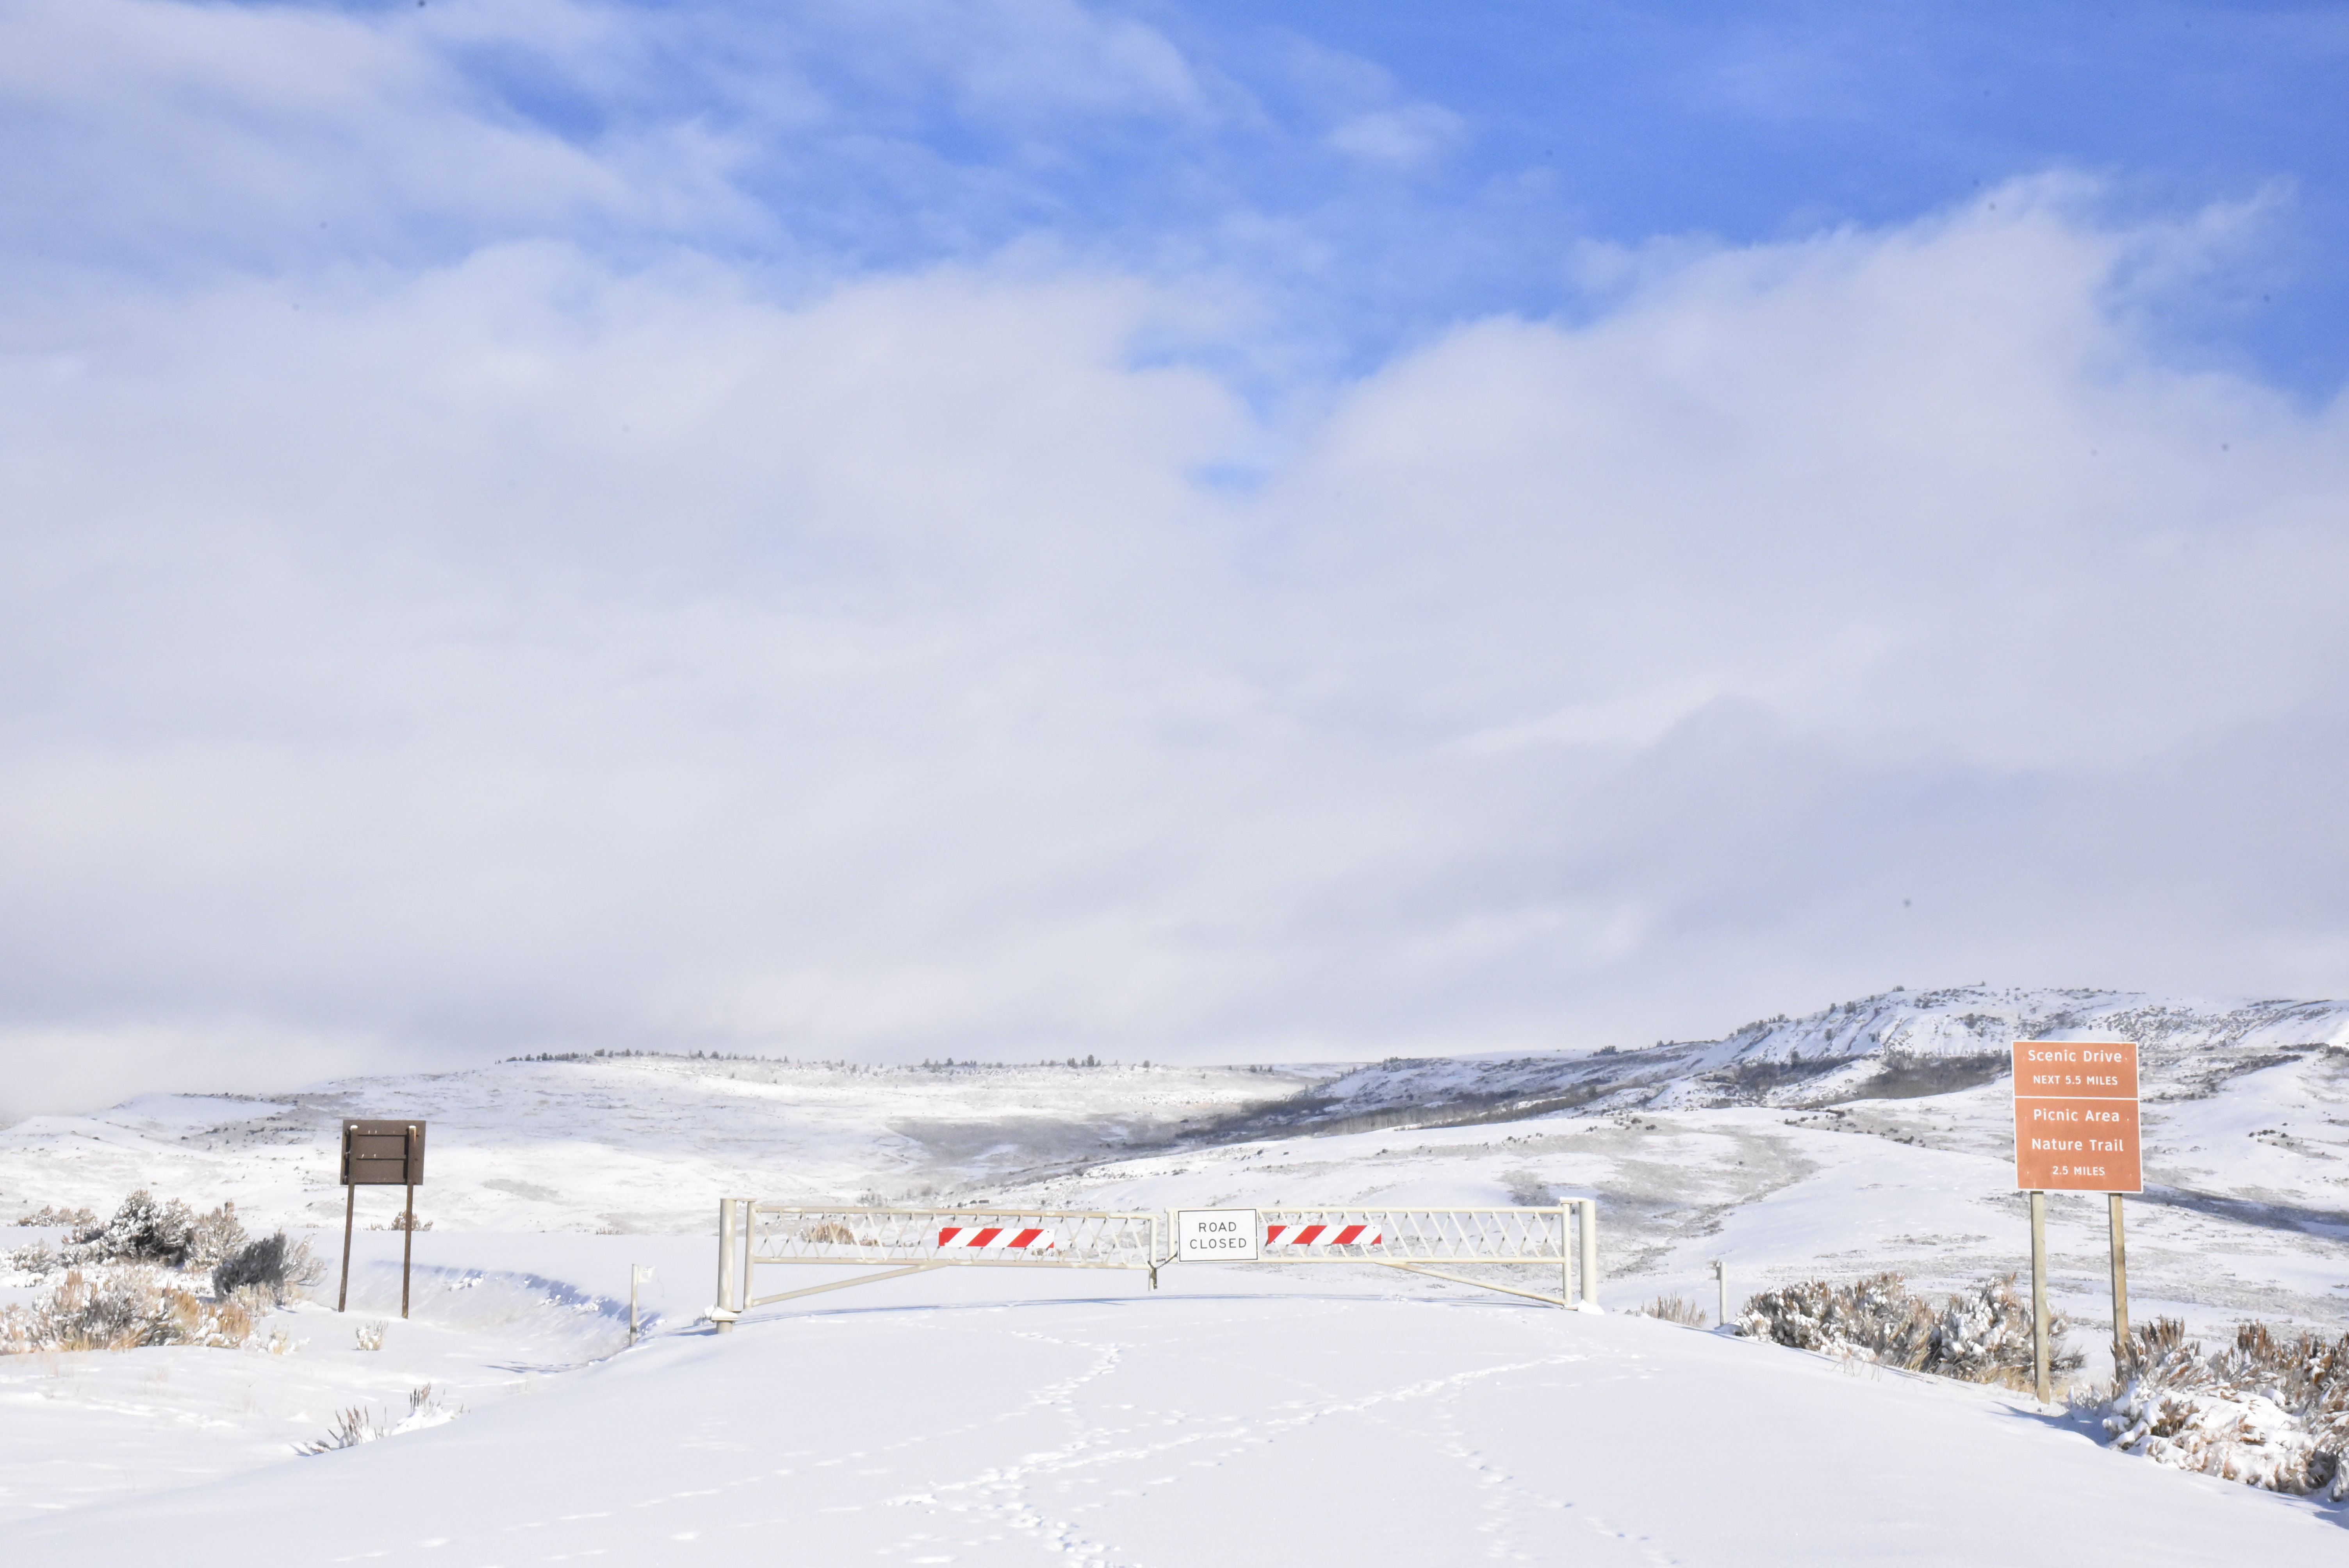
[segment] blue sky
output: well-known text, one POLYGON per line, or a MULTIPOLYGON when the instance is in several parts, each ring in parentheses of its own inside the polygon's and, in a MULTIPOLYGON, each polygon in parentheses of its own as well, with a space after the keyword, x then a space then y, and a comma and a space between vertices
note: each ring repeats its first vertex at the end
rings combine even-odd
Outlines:
POLYGON ((2349 980, 2338 815, 2349 298, 2341 13, 2314 7, 1333 6, 880 3, 744 7, 488 0, 321 6, 30 0, 0 18, 0 533, 13 568, 0 585, 0 1035, 23 1109, 129 1092, 602 1044, 880 1056, 1314 1057, 1639 1043, 1902 984, 1973 980, 2336 995, 2349 980))
MULTIPOLYGON (((1788 238, 1841 223, 1887 224, 1954 204, 2016 175, 2070 169, 2097 179, 2102 207, 2122 218, 2258 201, 2266 216, 2225 272, 2164 303, 2176 337, 2312 397, 2337 388, 2349 348, 2349 292, 2333 260, 2349 236, 2342 73, 2349 67, 2349 21, 2332 6, 1677 5, 1251 6, 537 6, 395 4, 251 9, 348 18, 417 70, 435 110, 638 163, 628 173, 658 200, 626 210, 452 200, 424 178, 369 201, 277 205, 256 223, 159 227, 117 177, 59 191, 59 169, 19 168, 17 243, 146 267, 347 256, 419 262, 517 234, 561 232, 618 257, 679 243, 775 270, 781 282, 925 265, 1040 240, 1152 272, 1224 266, 1276 295, 1286 325, 1358 366, 1460 318, 1502 310, 1543 316, 1590 307, 1571 260, 1578 246, 1689 236, 1739 243, 1788 238)), ((305 50, 286 48, 275 88, 242 95, 172 74, 188 113, 259 127, 332 120, 305 50)), ((71 143, 67 164, 103 148, 67 90, 10 119, 21 134, 71 143)), ((235 188, 261 172, 212 160, 201 177, 235 188)), ((355 147, 307 149, 321 177, 355 147)))

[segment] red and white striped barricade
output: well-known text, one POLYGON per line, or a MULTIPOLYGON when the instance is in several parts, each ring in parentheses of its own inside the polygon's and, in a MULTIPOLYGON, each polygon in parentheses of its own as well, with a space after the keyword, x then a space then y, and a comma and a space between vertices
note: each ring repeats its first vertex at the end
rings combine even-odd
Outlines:
POLYGON ((1169 1216, 1175 1257, 1187 1262, 1377 1264, 1597 1312, 1597 1201, 1578 1199, 1543 1208, 1399 1208, 1179 1210, 1169 1216), (1557 1269, 1557 1295, 1454 1272, 1464 1266, 1495 1267, 1520 1277, 1526 1265, 1557 1269))
POLYGON ((1162 1257, 1158 1214, 1069 1211, 1001 1212, 811 1207, 730 1198, 720 1206, 719 1302, 709 1315, 723 1331, 750 1308, 853 1285, 949 1266, 1043 1267, 1132 1270, 1148 1273, 1154 1286, 1162 1257), (764 1295, 757 1293, 757 1270, 779 1265, 879 1265, 879 1272, 764 1295))

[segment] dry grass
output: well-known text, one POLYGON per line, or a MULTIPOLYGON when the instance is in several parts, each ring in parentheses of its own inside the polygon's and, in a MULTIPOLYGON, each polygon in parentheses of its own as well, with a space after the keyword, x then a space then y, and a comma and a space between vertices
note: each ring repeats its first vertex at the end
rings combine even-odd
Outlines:
POLYGON ((1659 1295, 1638 1309, 1640 1315, 1692 1327, 1703 1327, 1708 1321, 1707 1315, 1693 1303, 1683 1297, 1659 1295))
POLYGON ((361 1405, 340 1410, 325 1439, 295 1445, 296 1453, 316 1455, 358 1446, 406 1431, 445 1422, 465 1413, 463 1407, 450 1404, 438 1396, 429 1383, 412 1389, 409 1398, 409 1414, 404 1419, 395 1419, 388 1411, 375 1412, 361 1405))

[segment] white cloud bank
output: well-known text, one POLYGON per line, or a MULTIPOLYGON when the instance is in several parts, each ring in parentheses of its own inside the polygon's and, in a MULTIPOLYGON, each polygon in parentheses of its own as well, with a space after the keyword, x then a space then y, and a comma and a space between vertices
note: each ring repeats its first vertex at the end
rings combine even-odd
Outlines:
POLYGON ((2200 232, 2110 231, 2054 181, 1899 230, 1626 262, 1619 301, 1588 325, 1479 320, 1292 415, 1261 416, 1207 372, 1136 359, 1135 345, 1200 331, 1222 303, 1098 273, 1004 264, 856 283, 792 306, 702 261, 619 273, 562 244, 497 246, 420 276, 345 271, 70 304, 1 366, 0 981, 14 1109, 377 1061, 608 1043, 886 1055, 1328 1056, 1640 1041, 1896 983, 1998 980, 2337 994, 2349 945, 2342 908, 2345 415, 2163 362, 2122 284, 2200 232))

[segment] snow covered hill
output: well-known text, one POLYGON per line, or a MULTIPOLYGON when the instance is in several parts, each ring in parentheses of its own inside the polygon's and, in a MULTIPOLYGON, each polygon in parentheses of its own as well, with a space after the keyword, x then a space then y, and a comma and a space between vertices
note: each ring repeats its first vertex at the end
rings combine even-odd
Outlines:
MULTIPOLYGON (((720 1194, 801 1197, 822 1202, 922 1202, 1096 1162, 1131 1147, 1162 1145, 1196 1125, 1246 1114, 1328 1074, 1288 1069, 1065 1066, 895 1068, 712 1057, 602 1057, 512 1061, 460 1072, 345 1080, 277 1097, 150 1095, 95 1115, 36 1117, 0 1131, 0 1210, 107 1205, 140 1184, 208 1204, 226 1201, 269 1224, 341 1224, 335 1150, 343 1117, 423 1117, 432 1124, 421 1212, 443 1228, 695 1233, 710 1226, 720 1194)), ((391 1217, 381 1193, 367 1193, 374 1223, 391 1217)))
MULTIPOLYGON (((1159 1208, 1211 1202, 1539 1203, 1563 1193, 1601 1200, 1613 1295, 1633 1289, 1697 1295, 1716 1257, 1747 1290, 1808 1274, 1896 1265, 1939 1287, 2019 1265, 2019 1200, 2011 1190, 2005 1041, 2066 1029, 2123 1034, 2144 1041, 2148 1194, 2132 1206, 2138 1288, 2199 1326, 2251 1311, 2323 1326, 2349 1312, 2349 1004, 2201 1004, 2117 994, 1967 988, 1861 998, 1797 1019, 1764 1019, 1712 1042, 1668 1042, 1641 1051, 1283 1068, 1047 1065, 886 1068, 757 1059, 647 1056, 504 1062, 463 1072, 339 1082, 270 1099, 155 1095, 92 1116, 36 1118, 0 1131, 0 1216, 46 1206, 105 1208, 141 1184, 203 1205, 233 1200, 251 1222, 338 1226, 333 1143, 341 1116, 423 1115, 432 1121, 431 1171, 419 1211, 442 1231, 707 1234, 719 1196, 932 1203, 1013 1202, 1159 1208)), ((2100 1205, 2057 1198, 2058 1286, 2093 1320, 2102 1275, 2100 1205)), ((360 1223, 387 1225, 392 1200, 367 1193, 360 1223)))

